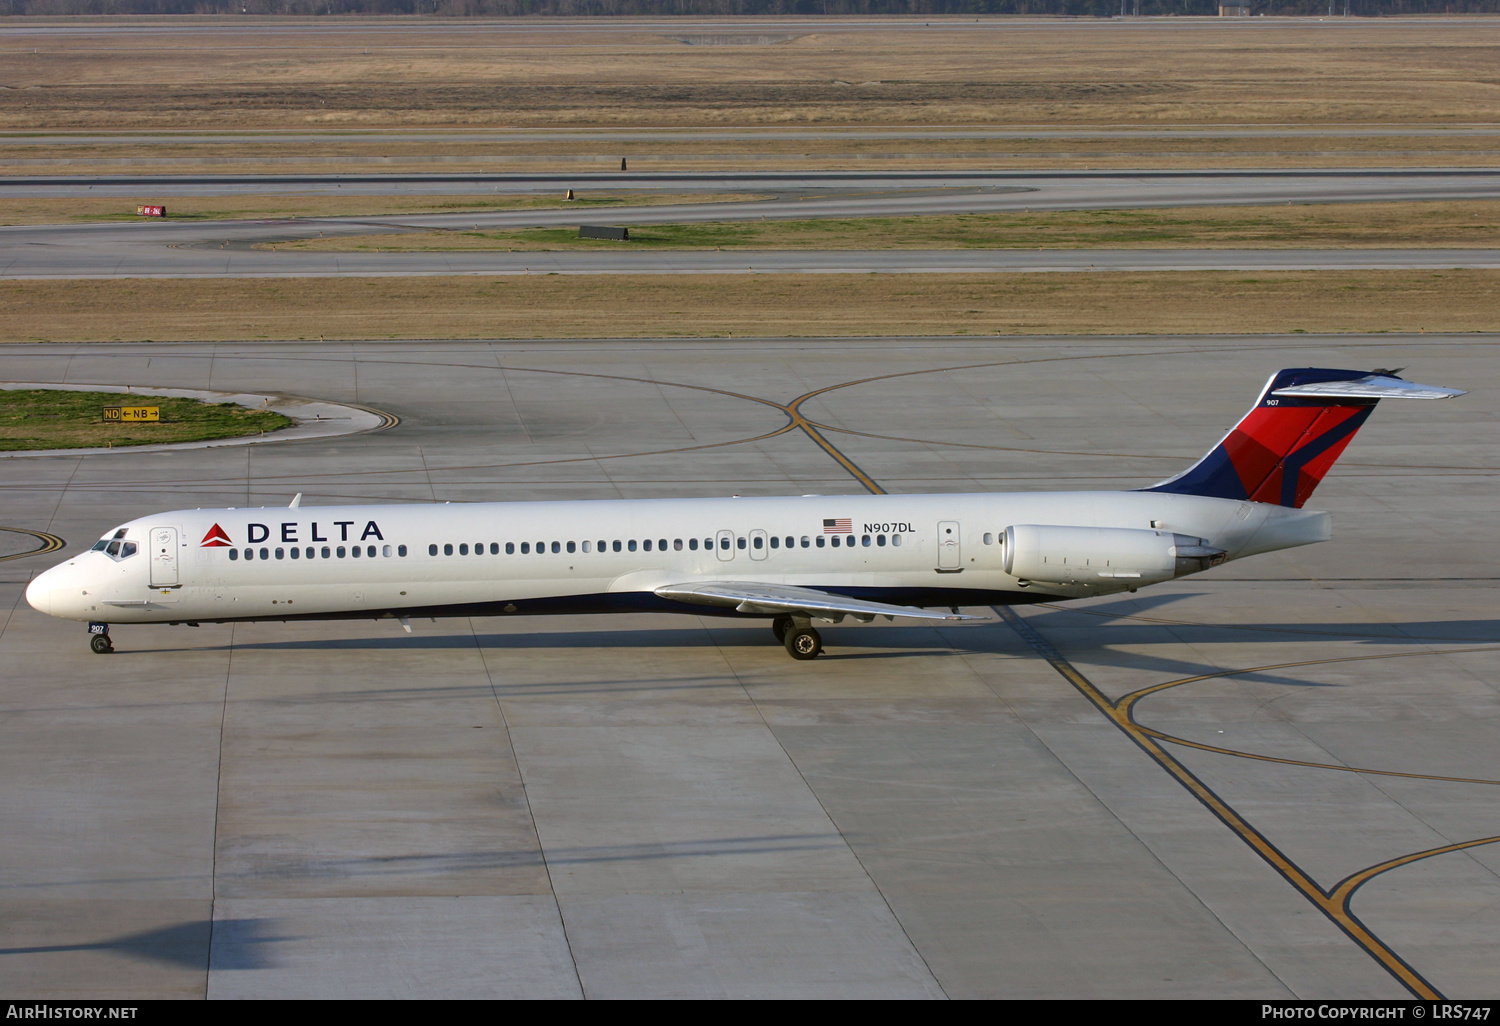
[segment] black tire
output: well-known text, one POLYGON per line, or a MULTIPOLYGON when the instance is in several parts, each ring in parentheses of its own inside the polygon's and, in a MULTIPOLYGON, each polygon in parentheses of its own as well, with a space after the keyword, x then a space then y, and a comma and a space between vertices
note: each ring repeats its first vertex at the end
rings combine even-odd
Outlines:
POLYGON ((818 631, 810 627, 793 628, 787 632, 784 641, 785 646, 788 652, 794 659, 803 660, 811 660, 817 658, 823 651, 821 638, 818 631))
POLYGON ((107 635, 93 635, 90 639, 90 646, 93 652, 97 654, 107 654, 113 652, 113 648, 111 640, 107 635))
POLYGON ((778 643, 785 643, 786 634, 793 627, 793 622, 790 616, 783 614, 775 617, 772 622, 771 627, 778 643))

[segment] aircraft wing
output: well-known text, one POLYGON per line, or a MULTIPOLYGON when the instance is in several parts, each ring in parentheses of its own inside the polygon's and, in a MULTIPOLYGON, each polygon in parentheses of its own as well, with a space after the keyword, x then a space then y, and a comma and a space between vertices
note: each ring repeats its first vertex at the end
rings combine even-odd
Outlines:
POLYGON ((662 586, 654 590, 658 596, 687 603, 733 607, 740 612, 766 614, 799 614, 814 618, 836 621, 847 614, 866 623, 878 616, 948 621, 976 620, 985 618, 900 605, 855 599, 815 589, 788 585, 724 581, 662 586))

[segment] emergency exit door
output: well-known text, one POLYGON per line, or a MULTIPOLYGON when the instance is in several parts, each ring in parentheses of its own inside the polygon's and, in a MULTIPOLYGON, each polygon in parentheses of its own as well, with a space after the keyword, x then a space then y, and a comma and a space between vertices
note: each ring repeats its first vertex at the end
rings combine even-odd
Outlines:
POLYGON ((178 531, 172 527, 155 527, 150 530, 149 540, 150 548, 150 586, 155 587, 176 587, 179 583, 178 556, 178 531))

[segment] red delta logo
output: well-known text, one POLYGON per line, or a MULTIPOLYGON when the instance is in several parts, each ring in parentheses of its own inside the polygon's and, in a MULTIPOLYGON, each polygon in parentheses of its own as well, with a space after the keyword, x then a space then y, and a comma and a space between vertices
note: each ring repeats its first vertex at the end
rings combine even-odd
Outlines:
POLYGON ((216 522, 211 529, 207 532, 200 543, 200 547, 230 547, 232 543, 228 535, 216 522))

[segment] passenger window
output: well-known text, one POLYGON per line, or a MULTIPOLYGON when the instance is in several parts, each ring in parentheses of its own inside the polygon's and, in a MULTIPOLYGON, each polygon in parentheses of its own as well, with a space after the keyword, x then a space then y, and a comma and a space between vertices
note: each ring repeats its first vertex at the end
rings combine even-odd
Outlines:
POLYGON ((666 539, 659 539, 658 544, 658 551, 667 551, 667 544, 668 544, 666 539))
MULTIPOLYGON (((436 544, 430 544, 428 548, 429 556, 436 556, 438 553, 438 548, 436 544)), ((328 554, 326 546, 323 550, 323 558, 327 558, 328 554)))
POLYGON ((559 541, 553 541, 551 544, 551 551, 555 554, 561 552, 561 547, 559 541))
MULTIPOLYGON (((351 558, 359 558, 362 554, 360 546, 355 545, 351 549, 351 558)), ((343 551, 341 548, 338 553, 343 556, 343 551)))
POLYGON ((524 542, 520 545, 521 554, 530 554, 530 543, 524 542))
POLYGON ((370 558, 375 558, 377 551, 376 546, 371 545, 366 548, 366 555, 370 558))
POLYGON ((546 547, 546 543, 542 541, 536 542, 535 550, 536 554, 544 554, 546 547))
POLYGON ((692 538, 688 540, 688 548, 692 551, 697 551, 699 547, 698 538, 692 538))
MULTIPOLYGON (((443 546, 443 553, 445 556, 449 556, 453 555, 454 549, 453 545, 450 543, 445 543, 443 546)), ((339 550, 339 556, 343 555, 342 550, 339 550)))
POLYGON ((989 532, 983 533, 983 544, 987 546, 993 544, 993 534, 989 532))
POLYGON ((515 553, 515 543, 507 542, 505 545, 505 553, 508 555, 515 553))
POLYGON ((862 545, 865 547, 870 547, 872 543, 872 536, 867 534, 862 536, 862 545))
POLYGON ((876 535, 876 545, 883 548, 886 544, 887 539, 884 534, 876 535))
POLYGON ((408 553, 407 546, 403 544, 398 546, 397 551, 399 557, 406 557, 408 553))
POLYGON ((605 540, 602 539, 597 542, 597 551, 601 553, 605 552, 607 547, 605 540))
POLYGON ((622 542, 619 540, 614 540, 612 543, 612 550, 615 552, 620 552, 622 549, 622 542))
POLYGON ((591 550, 591 542, 586 540, 587 541, 582 542, 582 551, 585 553, 589 553, 591 550))
POLYGON ((758 535, 753 538, 753 548, 759 550, 764 547, 764 539, 758 535))
POLYGON ((737 548, 741 550, 745 550, 747 546, 746 544, 746 540, 743 536, 736 539, 737 548))
MULTIPOLYGON (((335 550, 337 558, 345 558, 346 554, 345 546, 338 546, 335 550)), ((264 558, 264 550, 262 550, 262 558, 264 558)))
POLYGON ((833 535, 830 540, 833 547, 840 547, 841 543, 841 538, 837 535, 833 535))
POLYGON ((382 556, 389 558, 392 554, 392 549, 390 545, 384 545, 382 548, 382 556))
POLYGON ((773 550, 779 548, 779 537, 775 536, 771 536, 770 541, 770 546, 773 550))
MULTIPOLYGON (((330 558, 331 552, 330 547, 325 546, 320 549, 320 556, 322 559, 326 559, 330 558)), ((431 554, 436 555, 436 546, 432 546, 431 554)))
POLYGON ((310 560, 315 558, 315 549, 310 546, 305 549, 305 558, 310 560))
POLYGON ((566 544, 566 550, 569 554, 576 552, 576 543, 573 541, 568 541, 566 544))
POLYGON ((262 560, 267 560, 269 557, 269 552, 267 548, 261 548, 259 551, 259 558, 262 560))
POLYGON ((652 541, 649 539, 645 539, 643 543, 644 551, 652 551, 652 541))
MULTIPOLYGON (((714 547, 714 543, 712 538, 704 538, 704 548, 711 551, 714 547)), ((726 542, 724 547, 728 548, 727 542, 726 542)))
POLYGON ((825 547, 826 541, 825 536, 817 536, 815 539, 816 547, 821 548, 825 547))
POLYGON ((249 548, 244 549, 244 558, 248 561, 253 560, 254 556, 254 550, 249 548))
POLYGON ((785 544, 788 549, 795 547, 795 538, 792 536, 787 536, 785 540, 785 544))
POLYGON ((489 544, 489 554, 496 555, 500 553, 500 544, 493 542, 489 544))
POLYGON ((800 542, 802 548, 808 548, 810 544, 810 539, 806 536, 802 536, 800 542))
POLYGON ((228 554, 229 559, 232 561, 238 561, 238 550, 231 548, 228 554))
POLYGON ((275 549, 275 558, 278 560, 283 560, 285 557, 285 553, 284 549, 279 547, 275 549))
POLYGON ((458 549, 459 555, 469 555, 469 547, 467 543, 460 543, 458 549))
POLYGON ((627 547, 630 552, 634 552, 637 551, 637 541, 633 539, 628 541, 627 547))
POLYGON ((892 536, 892 545, 899 547, 902 541, 902 534, 897 534, 892 536))
POLYGON ((684 547, 683 539, 674 539, 673 546, 674 551, 682 551, 684 547))

